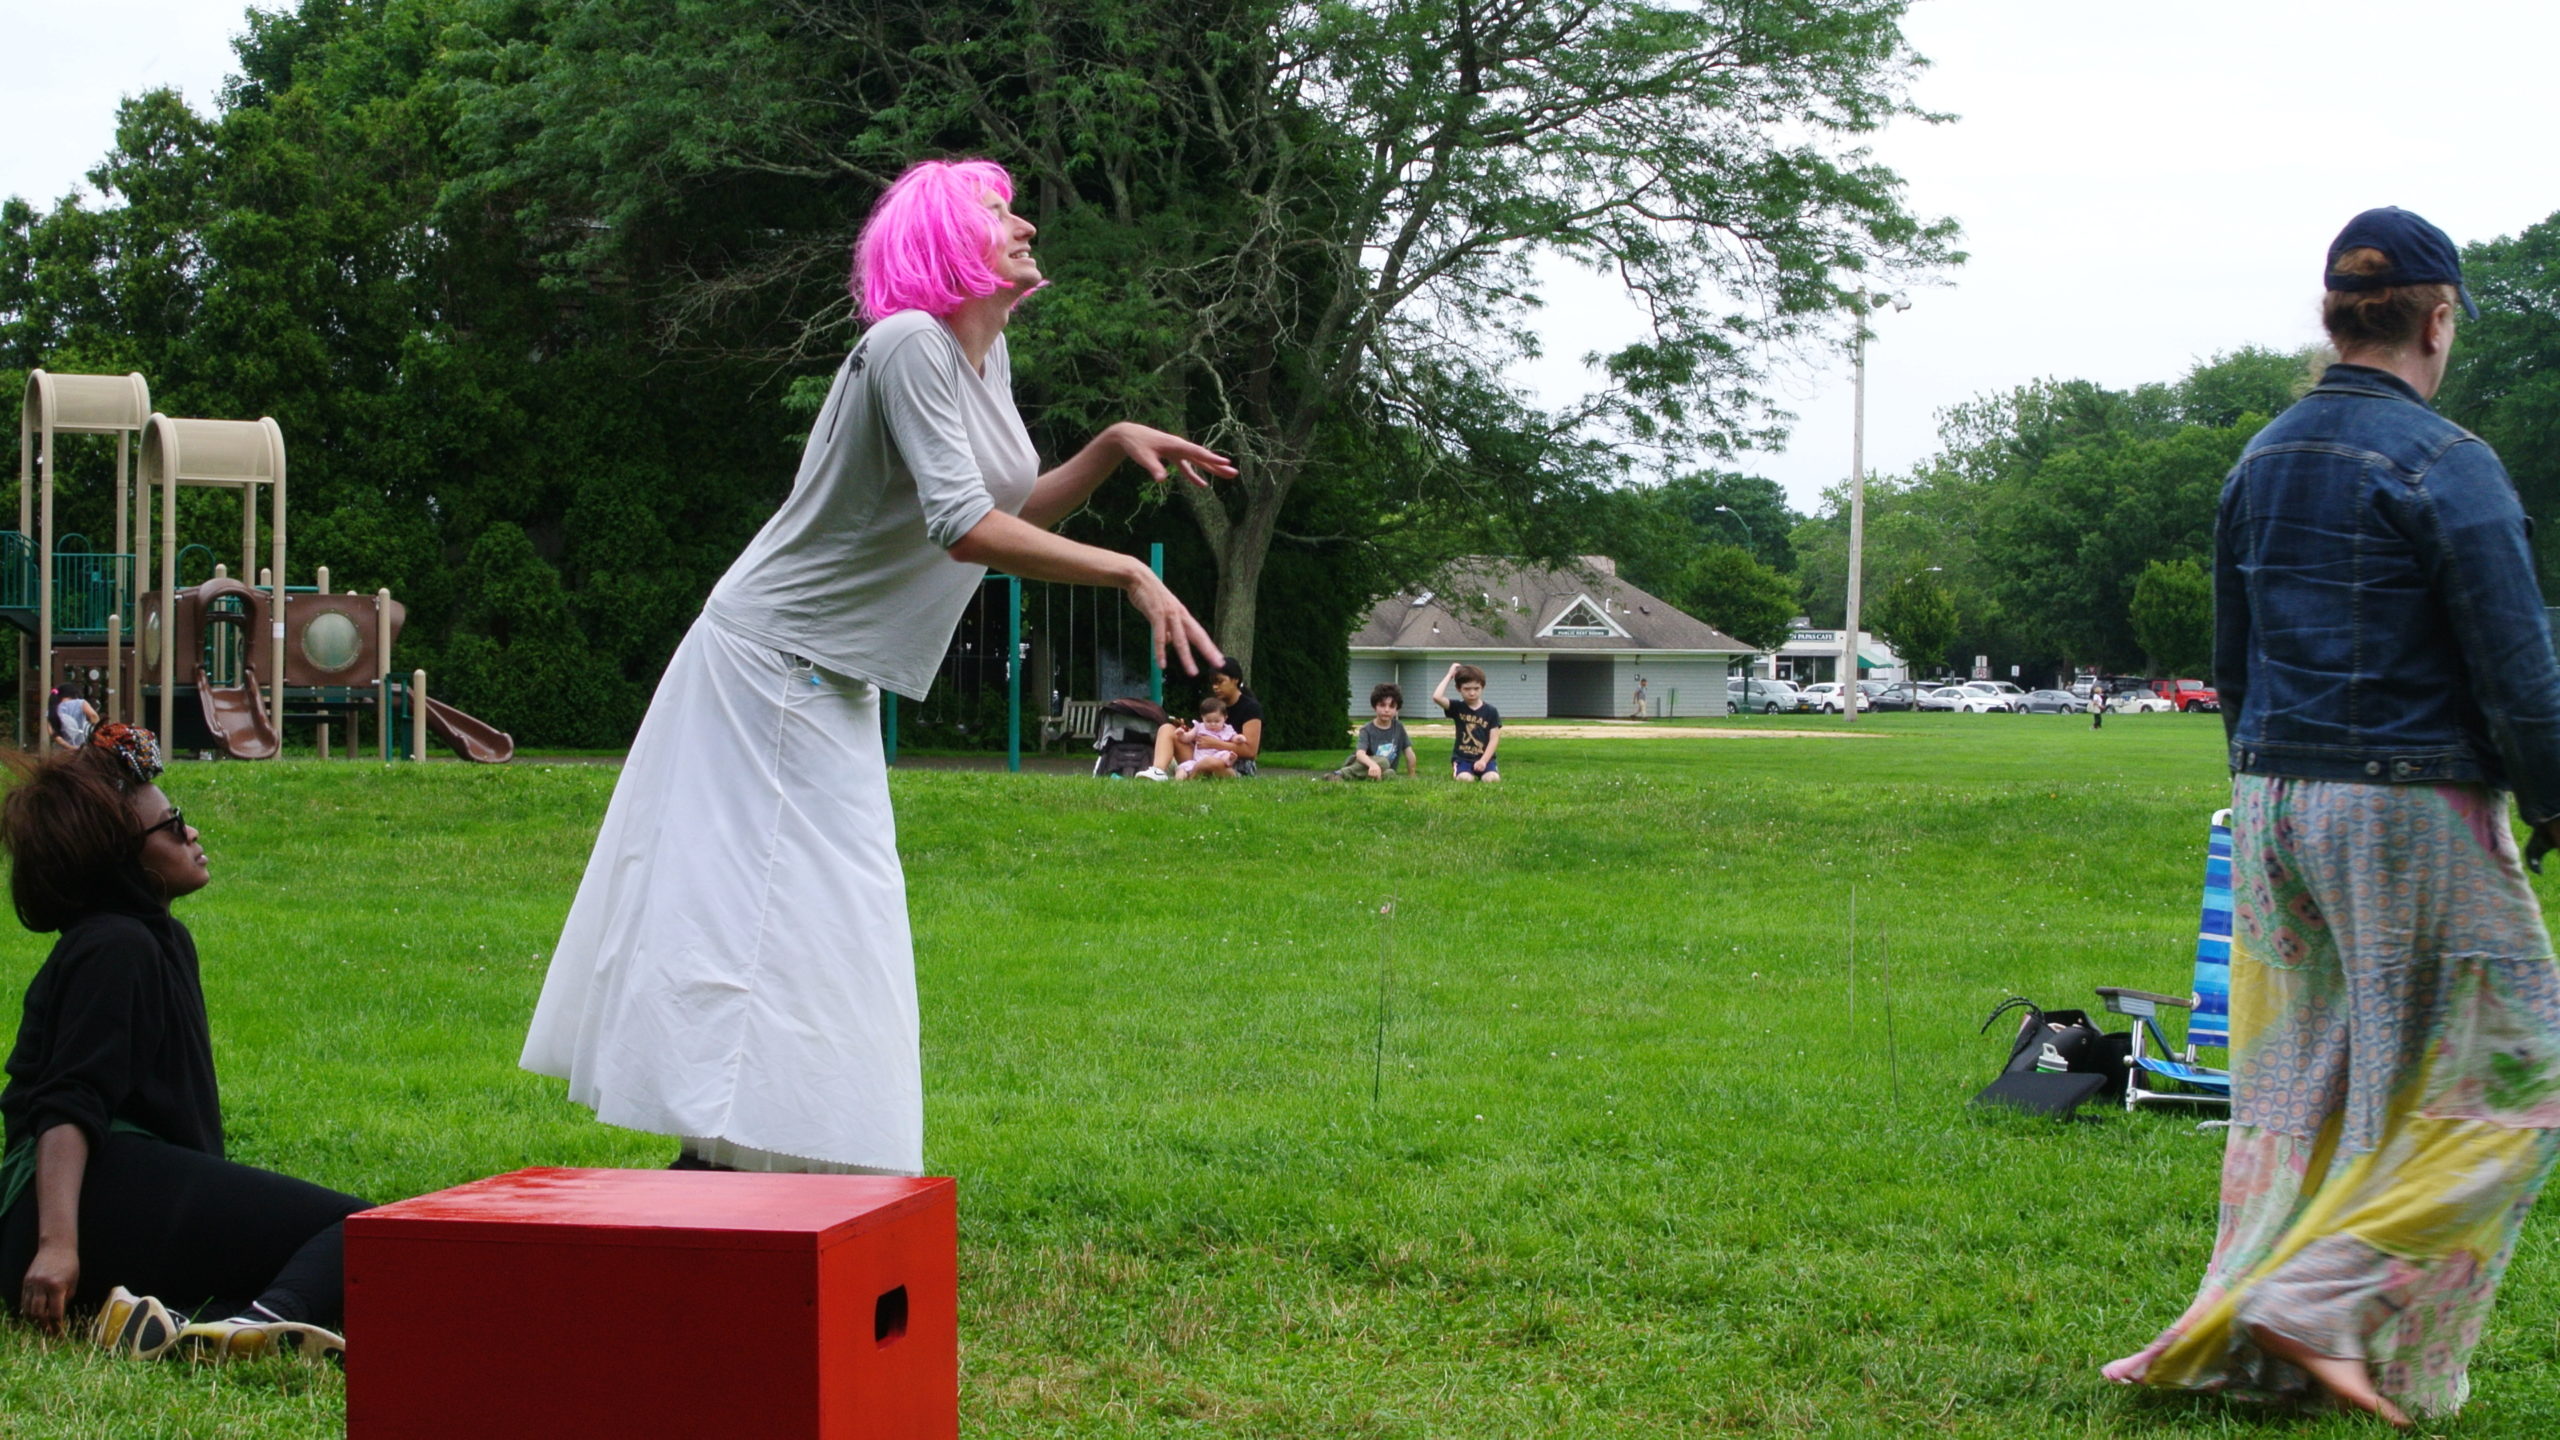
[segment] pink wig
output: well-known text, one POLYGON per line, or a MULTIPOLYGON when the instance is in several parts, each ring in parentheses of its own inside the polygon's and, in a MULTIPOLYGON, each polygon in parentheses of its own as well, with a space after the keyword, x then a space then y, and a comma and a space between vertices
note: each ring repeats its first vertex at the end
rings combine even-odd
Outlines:
POLYGON ((1014 188, 1005 168, 988 160, 928 161, 914 163, 883 193, 859 235, 850 287, 867 320, 876 321, 909 308, 945 316, 969 300, 994 294, 1008 283, 988 263, 989 252, 1003 231, 984 203, 988 194, 1010 203, 1014 188))

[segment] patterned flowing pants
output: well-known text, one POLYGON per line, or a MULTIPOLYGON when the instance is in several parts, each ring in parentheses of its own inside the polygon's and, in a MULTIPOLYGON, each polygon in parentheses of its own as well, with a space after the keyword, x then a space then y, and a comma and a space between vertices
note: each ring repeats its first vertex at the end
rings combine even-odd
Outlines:
POLYGON ((2145 1384, 2266 1395, 2300 1393, 2307 1377, 2259 1351, 2250 1334, 2270 1330, 2321 1354, 2364 1360, 2380 1390, 2416 1416, 2450 1416, 2468 1395, 2467 1370, 2519 1232, 2560 1146, 2560 971, 2514 844, 2503 793, 2477 785, 2376 785, 2239 776, 2234 783, 2233 1109, 2222 1173, 2219 1236, 2196 1302, 2146 1353, 2145 1384))

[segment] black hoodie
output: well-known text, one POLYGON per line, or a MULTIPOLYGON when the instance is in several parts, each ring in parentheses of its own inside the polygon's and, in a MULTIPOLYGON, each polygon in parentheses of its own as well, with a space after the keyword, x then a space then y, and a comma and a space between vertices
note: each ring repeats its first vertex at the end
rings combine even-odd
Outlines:
POLYGON ((59 1124, 77 1125, 96 1149, 115 1120, 140 1127, 163 1141, 220 1158, 224 1152, 220 1103, 195 946, 187 929, 167 911, 137 867, 120 887, 120 902, 66 924, 49 956, 30 982, 0 1104, 8 1145, 35 1138, 59 1124))

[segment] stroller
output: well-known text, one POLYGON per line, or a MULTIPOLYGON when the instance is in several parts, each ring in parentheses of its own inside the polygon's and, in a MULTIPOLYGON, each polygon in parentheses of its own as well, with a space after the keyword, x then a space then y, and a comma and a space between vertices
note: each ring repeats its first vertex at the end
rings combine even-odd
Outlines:
POLYGON ((1163 708, 1144 699, 1122 698, 1101 705, 1098 715, 1094 748, 1099 752, 1093 773, 1095 777, 1130 778, 1153 762, 1156 731, 1171 719, 1163 708))

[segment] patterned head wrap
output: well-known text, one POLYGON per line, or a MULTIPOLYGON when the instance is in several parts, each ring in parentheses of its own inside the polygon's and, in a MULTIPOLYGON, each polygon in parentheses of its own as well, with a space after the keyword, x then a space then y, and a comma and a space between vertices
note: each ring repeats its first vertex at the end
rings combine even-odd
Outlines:
POLYGON ((138 785, 154 784, 163 772, 162 752, 159 740, 152 731, 122 721, 98 725, 92 732, 88 744, 111 754, 138 785))

